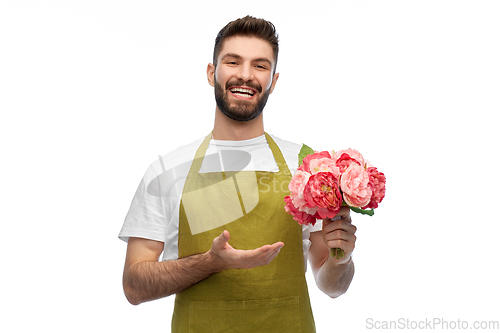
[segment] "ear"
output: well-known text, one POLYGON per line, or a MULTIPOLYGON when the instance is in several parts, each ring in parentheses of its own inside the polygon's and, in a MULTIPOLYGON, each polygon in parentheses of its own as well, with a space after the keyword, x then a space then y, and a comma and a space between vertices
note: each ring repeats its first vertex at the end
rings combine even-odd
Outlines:
POLYGON ((209 84, 213 87, 215 86, 215 67, 213 64, 209 63, 207 67, 207 79, 209 84))
POLYGON ((275 73, 273 77, 272 83, 271 86, 270 92, 271 94, 274 90, 276 84, 279 77, 279 73, 275 73))

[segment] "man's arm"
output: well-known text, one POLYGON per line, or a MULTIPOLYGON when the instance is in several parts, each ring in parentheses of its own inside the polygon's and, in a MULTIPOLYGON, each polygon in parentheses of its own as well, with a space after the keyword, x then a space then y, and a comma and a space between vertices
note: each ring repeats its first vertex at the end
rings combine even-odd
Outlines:
POLYGON ((311 246, 309 252, 309 257, 312 269, 317 285, 324 293, 333 298, 340 296, 346 292, 352 280, 354 273, 354 265, 351 256, 354 249, 356 238, 355 234, 356 230, 355 226, 351 224, 350 211, 348 207, 342 207, 340 212, 335 216, 341 218, 334 221, 327 219, 323 220, 323 227, 322 231, 314 232, 310 234, 311 246), (336 259, 330 255, 330 248, 341 248, 345 254, 344 258, 336 259))
POLYGON ((125 294, 129 302, 134 305, 168 296, 182 291, 215 273, 228 269, 241 268, 247 269, 269 264, 277 255, 284 244, 280 242, 270 245, 266 245, 257 249, 245 251, 234 249, 228 242, 230 238, 229 232, 224 231, 221 235, 215 238, 209 251, 184 258, 175 260, 158 262, 159 257, 163 249, 163 243, 156 241, 139 238, 129 238, 123 278, 123 286, 125 294))

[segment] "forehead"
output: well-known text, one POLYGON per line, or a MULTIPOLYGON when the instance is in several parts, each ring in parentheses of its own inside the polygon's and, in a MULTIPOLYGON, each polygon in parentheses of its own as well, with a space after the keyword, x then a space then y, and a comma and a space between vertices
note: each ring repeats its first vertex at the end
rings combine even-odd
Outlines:
POLYGON ((271 44, 267 41, 263 39, 257 37, 239 36, 233 36, 224 40, 221 50, 218 56, 218 61, 220 61, 225 55, 230 54, 236 54, 244 59, 249 60, 257 59, 262 58, 267 58, 274 66, 274 53, 271 44))

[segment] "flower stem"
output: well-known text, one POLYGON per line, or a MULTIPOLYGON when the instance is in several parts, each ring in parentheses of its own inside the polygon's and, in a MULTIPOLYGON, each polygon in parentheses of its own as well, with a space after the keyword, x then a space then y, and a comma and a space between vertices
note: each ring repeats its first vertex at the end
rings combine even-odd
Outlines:
POLYGON ((343 250, 339 248, 331 248, 330 251, 330 255, 335 258, 337 259, 344 258, 345 254, 344 255, 344 250, 343 250))

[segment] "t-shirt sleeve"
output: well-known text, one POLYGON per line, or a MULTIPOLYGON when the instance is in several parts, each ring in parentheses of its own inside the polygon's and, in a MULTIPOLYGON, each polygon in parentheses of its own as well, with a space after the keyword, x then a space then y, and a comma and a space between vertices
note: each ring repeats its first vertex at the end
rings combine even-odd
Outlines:
POLYGON ((307 225, 308 230, 312 233, 313 232, 322 231, 323 221, 322 219, 317 219, 315 224, 314 226, 311 224, 307 225))
POLYGON ((166 216, 165 204, 164 199, 158 192, 150 189, 160 188, 160 179, 151 165, 142 178, 140 183, 134 196, 127 214, 122 228, 119 234, 119 238, 124 241, 128 242, 129 237, 135 237, 148 239, 165 242, 165 236, 168 224, 168 220, 166 216))

